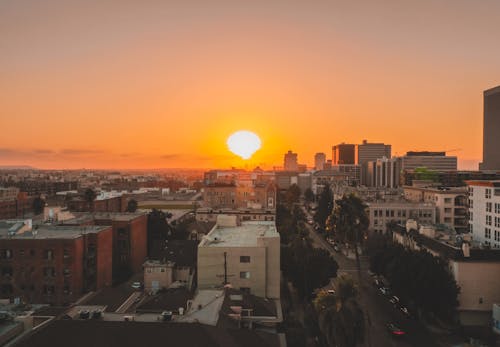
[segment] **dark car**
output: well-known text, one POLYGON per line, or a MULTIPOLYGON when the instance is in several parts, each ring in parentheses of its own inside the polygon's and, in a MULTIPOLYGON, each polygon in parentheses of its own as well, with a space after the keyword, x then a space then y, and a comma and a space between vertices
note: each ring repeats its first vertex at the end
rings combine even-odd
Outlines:
POLYGON ((393 323, 388 323, 386 327, 388 331, 392 336, 399 337, 403 336, 407 333, 393 323))

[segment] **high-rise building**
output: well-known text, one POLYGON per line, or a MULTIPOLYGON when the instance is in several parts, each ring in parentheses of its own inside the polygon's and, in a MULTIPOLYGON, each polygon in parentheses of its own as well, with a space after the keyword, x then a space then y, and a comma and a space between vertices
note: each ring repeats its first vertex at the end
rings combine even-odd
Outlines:
POLYGON ((483 135, 483 161, 480 165, 480 170, 500 170, 500 136, 499 138, 500 130, 500 86, 484 91, 484 112, 483 135))
POLYGON ((402 161, 402 170, 413 170, 417 168, 425 167, 429 170, 438 171, 457 171, 457 156, 446 156, 446 152, 437 152, 421 151, 417 152, 413 151, 409 151, 405 156, 401 157, 402 161))
POLYGON ((393 158, 388 158, 384 157, 374 161, 370 161, 365 164, 366 170, 366 176, 364 184, 371 187, 376 187, 397 188, 400 183, 401 159, 397 157, 393 158))
POLYGON ((356 146, 357 147, 356 154, 356 158, 357 164, 361 166, 361 184, 365 185, 369 185, 368 178, 368 162, 373 161, 382 158, 391 158, 391 145, 387 145, 383 143, 368 143, 367 140, 363 140, 363 143, 356 146))
POLYGON ((335 165, 348 164, 353 165, 351 164, 356 164, 355 161, 356 157, 355 152, 356 145, 342 143, 332 147, 332 166, 335 165))
POLYGON ((326 156, 325 153, 316 153, 314 158, 315 166, 315 170, 323 170, 325 165, 326 160, 326 156))
POLYGON ((284 156, 284 170, 289 171, 297 171, 298 169, 298 161, 297 157, 298 157, 297 153, 293 153, 293 152, 289 150, 284 156))

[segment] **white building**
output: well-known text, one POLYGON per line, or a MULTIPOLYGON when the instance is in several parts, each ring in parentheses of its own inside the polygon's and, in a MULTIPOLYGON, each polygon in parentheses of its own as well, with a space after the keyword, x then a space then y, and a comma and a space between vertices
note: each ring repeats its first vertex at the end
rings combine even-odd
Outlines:
POLYGON ((240 222, 236 216, 219 215, 215 226, 198 245, 198 289, 221 288, 225 283, 229 283, 233 287, 260 297, 279 299, 280 295, 280 236, 276 229, 275 222, 267 221, 252 221, 240 222))
POLYGON ((500 248, 500 181, 467 181, 469 192, 469 222, 470 230, 473 236, 473 240, 494 248, 500 248))
POLYGON ((323 170, 326 162, 326 157, 325 153, 316 153, 314 158, 315 166, 315 170, 323 170))

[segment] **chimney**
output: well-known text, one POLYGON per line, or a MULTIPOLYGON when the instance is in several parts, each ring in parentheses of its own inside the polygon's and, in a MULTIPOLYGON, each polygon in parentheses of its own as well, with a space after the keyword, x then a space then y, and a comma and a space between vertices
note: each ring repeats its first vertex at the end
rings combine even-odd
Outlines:
POLYGON ((464 257, 469 258, 470 256, 470 247, 469 243, 465 242, 463 242, 462 247, 462 249, 464 257))

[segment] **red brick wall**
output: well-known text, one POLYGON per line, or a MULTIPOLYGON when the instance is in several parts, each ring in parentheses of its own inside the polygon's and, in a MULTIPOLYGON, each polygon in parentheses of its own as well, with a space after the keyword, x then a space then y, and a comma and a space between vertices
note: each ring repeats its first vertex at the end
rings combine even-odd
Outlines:
POLYGON ((130 234, 131 252, 131 267, 134 272, 138 272, 142 270, 142 266, 147 256, 147 215, 143 215, 132 221, 130 234))

